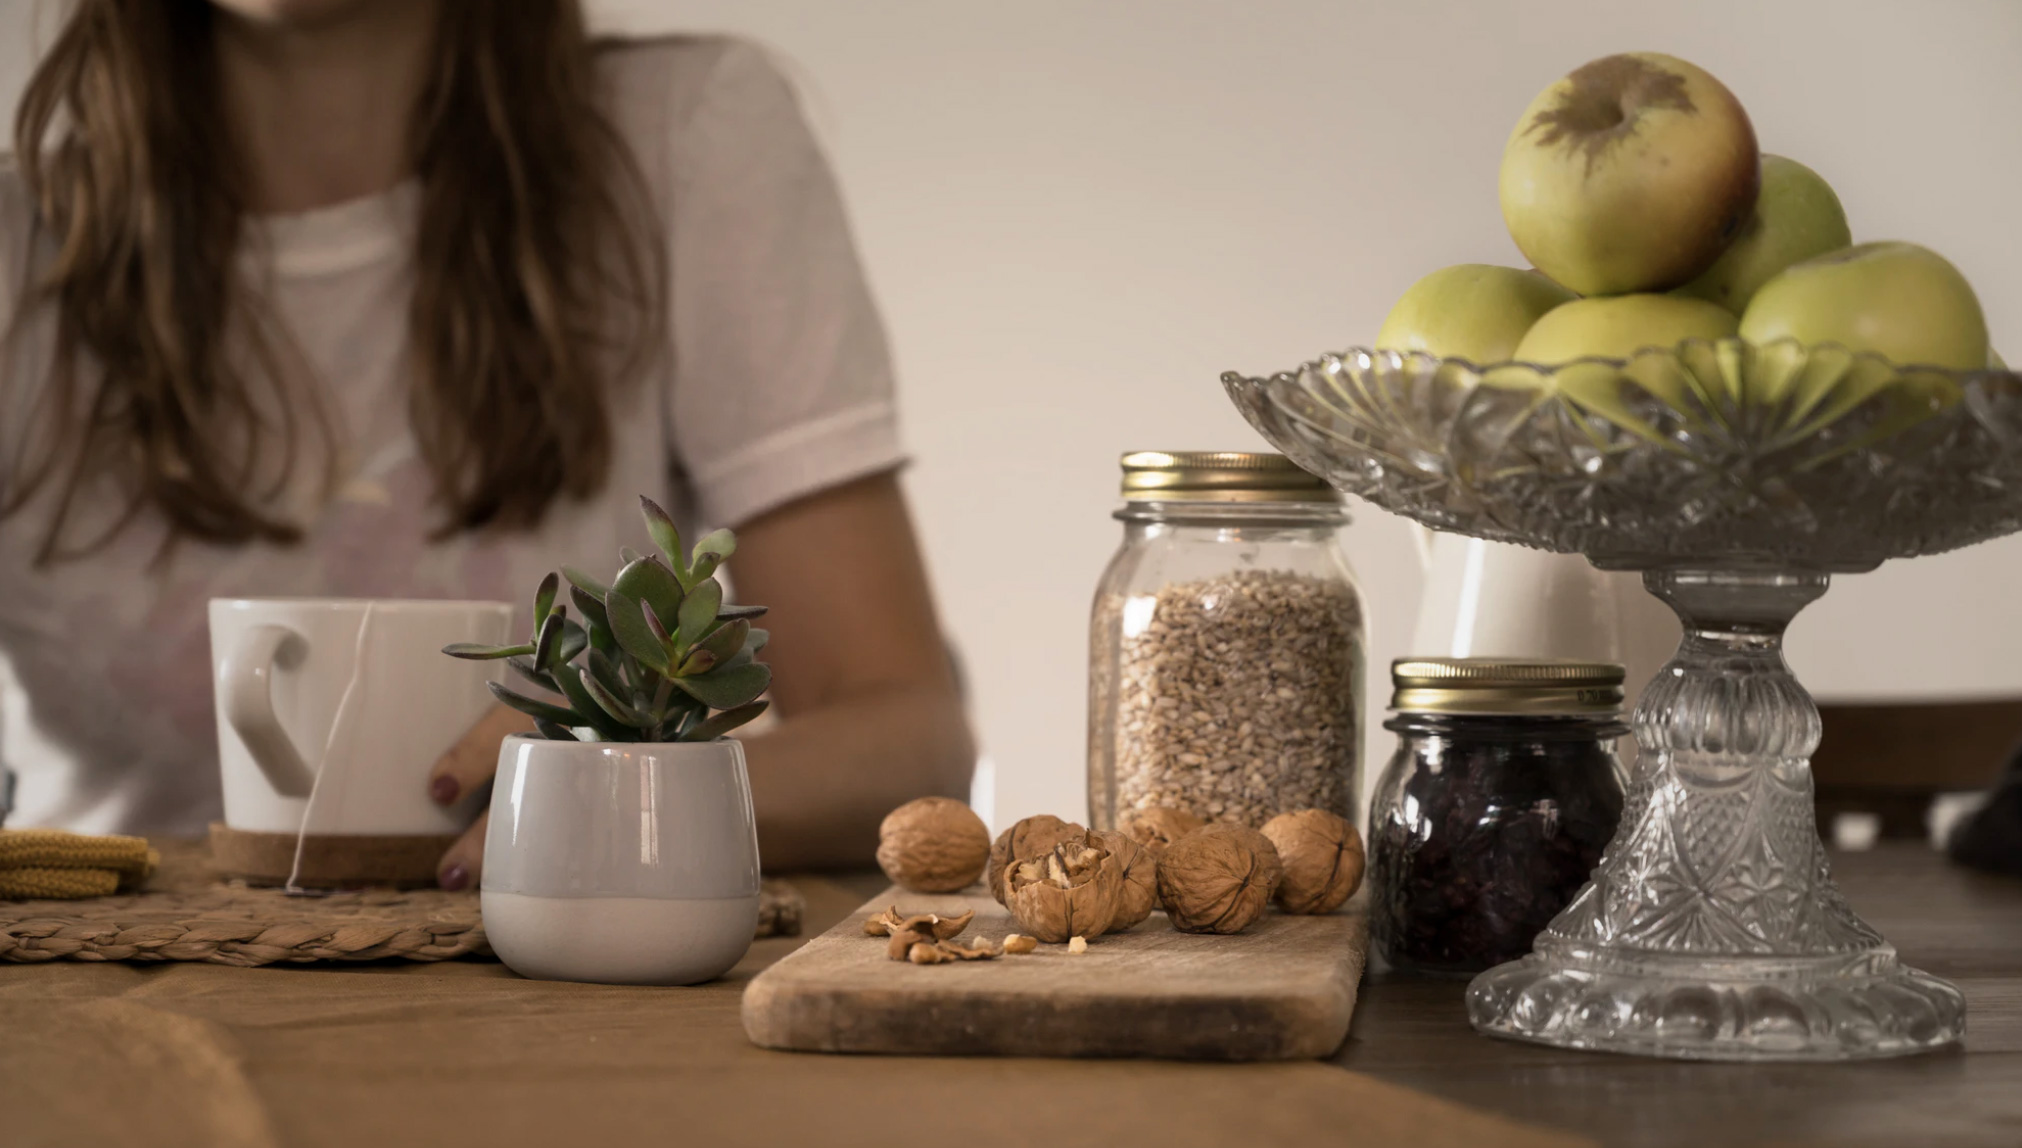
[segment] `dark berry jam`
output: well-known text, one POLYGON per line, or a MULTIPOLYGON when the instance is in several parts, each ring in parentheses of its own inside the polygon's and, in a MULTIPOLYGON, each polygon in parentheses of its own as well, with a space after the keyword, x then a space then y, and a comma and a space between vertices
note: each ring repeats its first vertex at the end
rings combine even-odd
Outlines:
POLYGON ((1431 715, 1405 712, 1385 724, 1402 737, 1375 793, 1371 813, 1372 934, 1380 952, 1398 970, 1470 975, 1527 954, 1535 938, 1585 884, 1621 819, 1623 796, 1612 741, 1626 731, 1613 717, 1431 715))

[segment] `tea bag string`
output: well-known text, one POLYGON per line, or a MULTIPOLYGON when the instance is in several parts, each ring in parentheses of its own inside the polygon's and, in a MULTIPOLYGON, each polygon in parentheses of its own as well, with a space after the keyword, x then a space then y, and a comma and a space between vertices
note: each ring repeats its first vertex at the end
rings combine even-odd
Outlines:
POLYGON ((299 823, 291 869, 284 891, 287 895, 307 895, 311 893, 298 884, 307 832, 335 749, 351 715, 357 687, 363 674, 368 633, 374 616, 375 603, 367 600, 354 642, 354 659, 352 671, 338 703, 299 823))

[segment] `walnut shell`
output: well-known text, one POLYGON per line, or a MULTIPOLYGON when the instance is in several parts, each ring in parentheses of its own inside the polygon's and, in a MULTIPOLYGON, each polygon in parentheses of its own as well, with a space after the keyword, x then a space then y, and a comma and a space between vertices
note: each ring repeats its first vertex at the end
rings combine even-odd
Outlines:
POLYGON ((1123 822, 1119 828, 1141 846, 1149 850, 1155 860, 1172 842, 1205 825, 1202 819, 1187 811, 1171 808, 1159 807, 1140 811, 1123 822))
POLYGON ((1009 907, 1009 893, 1006 887, 1006 874, 1013 864, 1041 857, 1055 846, 1071 838, 1078 838, 1086 834, 1083 828, 1050 815, 1043 814, 1023 819, 1001 833, 989 850, 986 880, 993 895, 1000 904, 1009 907))
POLYGON ((1245 826, 1219 823, 1188 833, 1170 846, 1158 863, 1158 890, 1174 928, 1183 932, 1228 934, 1240 932, 1263 914, 1277 883, 1280 867, 1275 849, 1262 834, 1245 826))
POLYGON ((1039 859, 1020 862, 1008 870, 1009 907, 1023 930, 1043 941, 1059 944, 1075 936, 1095 936, 1105 931, 1115 916, 1121 885, 1119 870, 1108 851, 1078 836, 1057 845, 1039 859))
POLYGON ((1150 852, 1120 831, 1096 831, 1087 835, 1090 842, 1108 851, 1118 871, 1119 887, 1116 911, 1108 932, 1126 931, 1148 918, 1157 902, 1156 859, 1150 852))
POLYGON ((1284 873, 1275 897, 1283 910, 1296 914, 1320 914, 1332 912, 1346 902, 1362 882, 1365 861, 1363 843, 1356 828, 1338 815, 1319 809, 1306 809, 1279 815, 1265 824, 1261 832, 1277 847, 1284 873))
POLYGON ((964 803, 945 797, 926 797, 904 804, 887 815, 881 825, 877 861, 888 877, 908 890, 925 893, 950 893, 969 887, 983 873, 991 847, 986 825, 964 803))

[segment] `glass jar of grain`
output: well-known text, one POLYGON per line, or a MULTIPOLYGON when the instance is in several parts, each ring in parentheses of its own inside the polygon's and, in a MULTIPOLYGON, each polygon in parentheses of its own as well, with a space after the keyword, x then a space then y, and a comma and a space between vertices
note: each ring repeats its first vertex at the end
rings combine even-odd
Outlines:
POLYGON ((1091 622, 1088 780, 1092 826, 1114 828, 1144 811, 1162 807, 1257 826, 1279 813, 1313 806, 1355 821, 1365 641, 1360 595, 1336 535, 1348 520, 1337 492, 1279 455, 1229 452, 1136 452, 1122 456, 1124 540, 1098 586, 1091 622))

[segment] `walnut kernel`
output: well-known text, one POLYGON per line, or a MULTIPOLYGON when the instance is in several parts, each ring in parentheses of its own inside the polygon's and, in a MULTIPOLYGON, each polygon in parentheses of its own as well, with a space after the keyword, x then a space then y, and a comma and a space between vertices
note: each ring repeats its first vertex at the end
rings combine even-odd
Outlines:
POLYGON ((1030 953, 1036 950, 1038 942, 1034 937, 1018 934, 1008 934, 1002 944, 1002 951, 1007 954, 1023 954, 1030 953))
POLYGON ((1043 814, 1023 819, 1002 832, 990 848, 986 879, 992 893, 999 903, 1009 907, 1009 891, 1006 887, 1008 870, 1016 863, 1040 857, 1056 845, 1068 839, 1081 837, 1085 832, 1083 828, 1050 815, 1043 814))
POLYGON ((1088 948, 1088 942, 1086 937, 1077 935, 1068 940, 1067 949, 1068 954, 1085 954, 1088 948))
POLYGON ((1283 866, 1283 876, 1276 895, 1279 904, 1286 912, 1298 914, 1324 914, 1339 908, 1358 889, 1364 873, 1364 847, 1356 827, 1334 813, 1319 809, 1307 809, 1278 815, 1265 824, 1261 832, 1275 845, 1283 866))
POLYGON ((974 883, 983 872, 990 855, 990 841, 986 825, 964 803, 943 797, 926 797, 902 805, 886 816, 881 826, 877 862, 891 880, 911 891, 929 893, 956 892, 974 883))
POLYGON ((1009 908, 1021 926, 1042 941, 1057 943, 1076 935, 1100 935, 1115 917, 1121 882, 1118 869, 1108 851, 1078 835, 1054 847, 1042 857, 1018 863, 1008 871, 1006 886, 1010 892, 1009 908))

